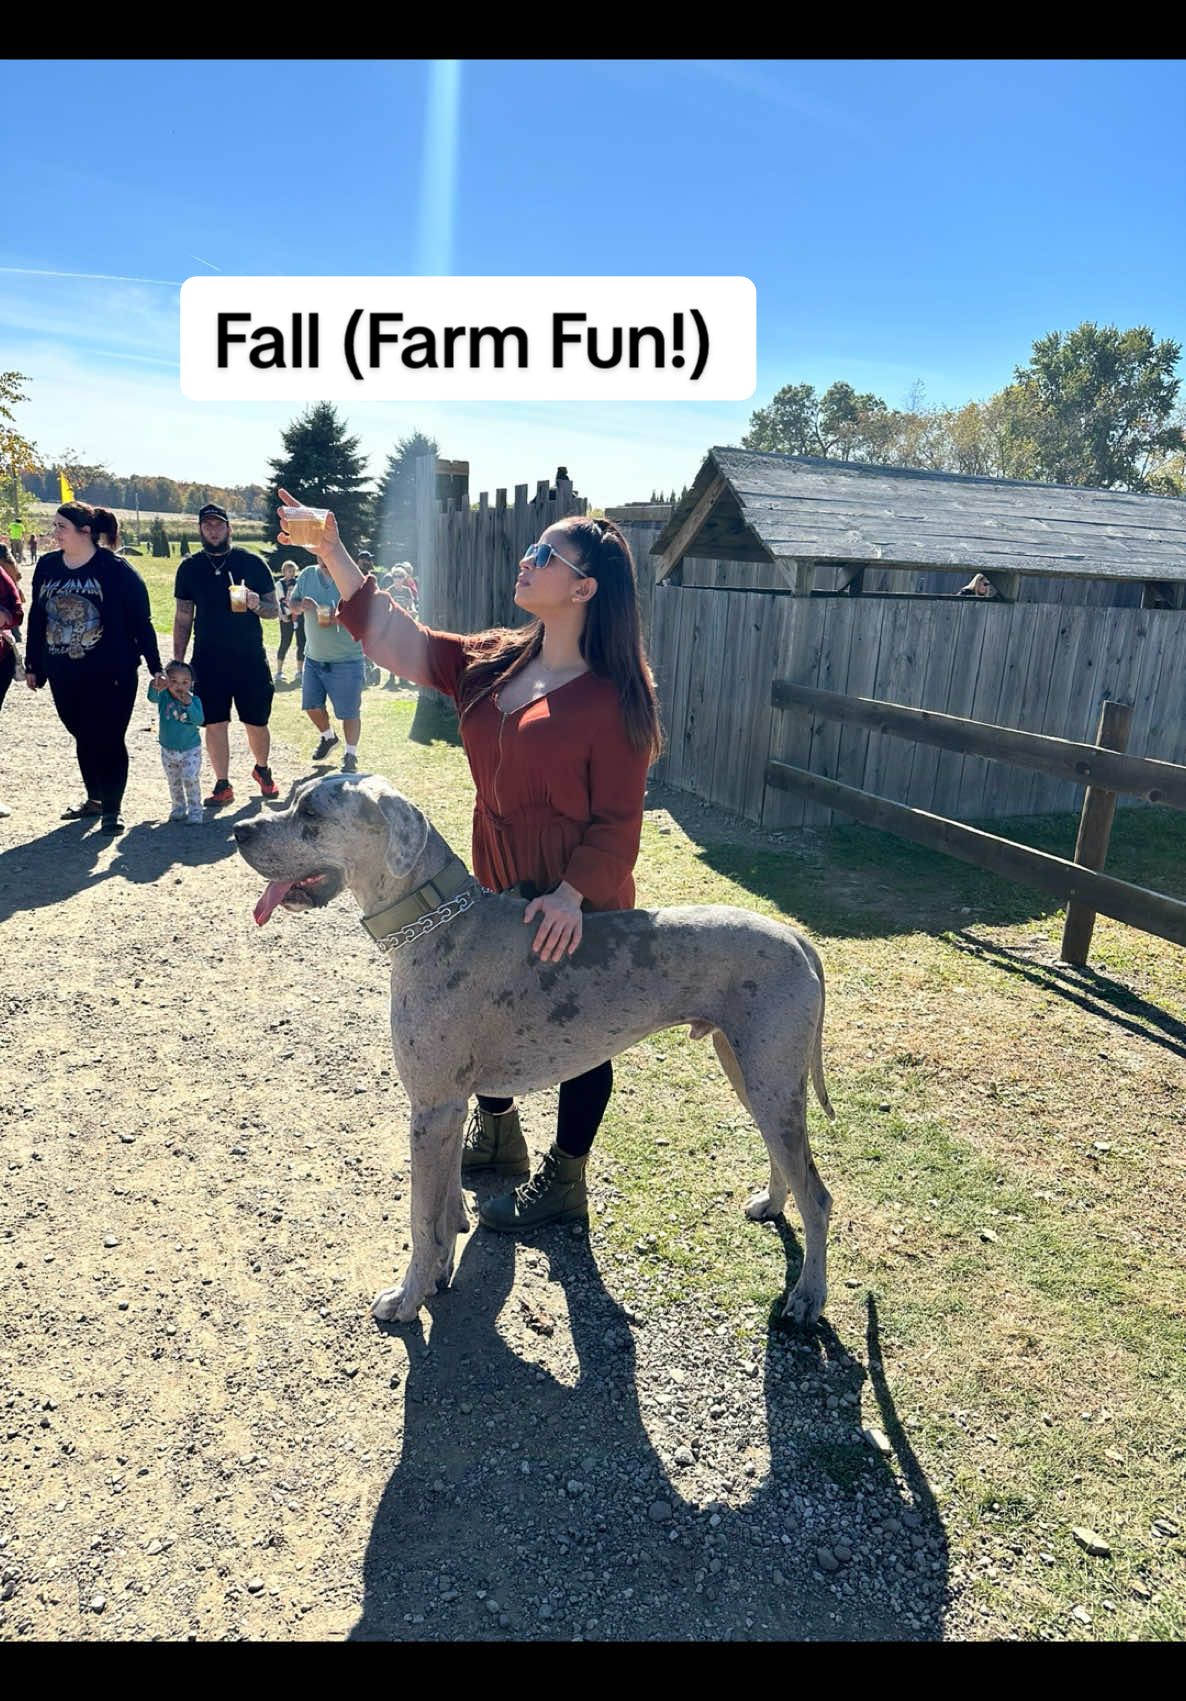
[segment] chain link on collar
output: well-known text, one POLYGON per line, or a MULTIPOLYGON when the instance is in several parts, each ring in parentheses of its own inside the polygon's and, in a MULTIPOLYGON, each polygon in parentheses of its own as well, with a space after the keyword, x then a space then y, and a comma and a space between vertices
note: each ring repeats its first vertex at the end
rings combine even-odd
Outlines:
POLYGON ((376 943, 382 951, 389 953, 442 926, 455 917, 470 909, 489 893, 475 881, 460 893, 408 925, 389 934, 376 943))

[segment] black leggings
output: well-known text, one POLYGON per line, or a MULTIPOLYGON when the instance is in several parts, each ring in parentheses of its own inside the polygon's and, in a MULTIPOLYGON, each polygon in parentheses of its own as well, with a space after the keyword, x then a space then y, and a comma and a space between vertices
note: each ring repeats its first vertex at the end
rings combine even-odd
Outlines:
POLYGON ((12 645, 0 636, 0 706, 2 706, 6 695, 14 677, 16 661, 16 653, 12 645))
POLYGON ((76 741, 77 758, 87 798, 100 800, 104 814, 119 814, 128 775, 128 755, 125 739, 136 697, 138 677, 134 670, 126 680, 97 680, 79 676, 79 670, 72 669, 50 680, 51 694, 60 720, 76 741))
MULTIPOLYGON (((613 1081, 612 1063, 608 1060, 594 1069, 560 1084, 556 1144, 566 1156, 583 1157, 590 1151, 612 1091, 613 1081)), ((495 1098, 479 1094, 477 1098, 480 1106, 488 1112, 504 1112, 513 1107, 514 1100, 510 1098, 495 1098)))
POLYGON ((302 615, 292 622, 280 622, 281 629, 279 646, 277 656, 277 669, 281 667, 292 643, 294 632, 296 637, 296 651, 298 664, 303 664, 305 649, 305 634, 302 615))

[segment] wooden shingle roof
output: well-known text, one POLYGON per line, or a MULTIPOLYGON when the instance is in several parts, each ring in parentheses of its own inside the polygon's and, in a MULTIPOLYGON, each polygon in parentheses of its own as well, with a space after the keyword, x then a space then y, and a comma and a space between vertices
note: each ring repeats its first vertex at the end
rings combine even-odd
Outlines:
POLYGON ((668 577, 685 557, 777 562, 790 572, 797 566, 808 589, 811 563, 876 563, 883 567, 1186 583, 1186 501, 1176 498, 851 463, 718 447, 710 450, 694 482, 654 544, 658 580, 668 577))

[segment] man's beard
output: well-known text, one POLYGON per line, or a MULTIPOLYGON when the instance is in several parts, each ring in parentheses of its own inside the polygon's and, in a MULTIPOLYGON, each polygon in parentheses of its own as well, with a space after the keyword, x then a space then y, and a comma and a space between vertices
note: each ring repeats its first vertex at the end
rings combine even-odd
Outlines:
POLYGON ((229 527, 225 537, 218 545, 210 543, 207 539, 203 539, 203 548, 210 556, 222 556, 228 553, 232 547, 229 527))

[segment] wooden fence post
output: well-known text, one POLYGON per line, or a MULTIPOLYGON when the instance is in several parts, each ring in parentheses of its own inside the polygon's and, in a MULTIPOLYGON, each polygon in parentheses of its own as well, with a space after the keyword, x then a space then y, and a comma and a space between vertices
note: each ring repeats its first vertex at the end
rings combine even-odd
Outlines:
MULTIPOLYGON (((1104 870, 1117 799, 1116 792, 1089 785, 1085 793, 1074 855, 1077 864, 1096 871, 1104 870)), ((1097 913, 1087 905, 1073 899, 1068 903, 1060 955, 1062 961, 1079 966, 1086 965, 1097 913)), ((1121 752, 1126 750, 1132 722, 1133 705, 1105 699, 1102 708, 1095 743, 1104 748, 1121 752)))

